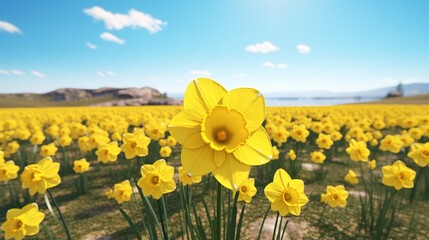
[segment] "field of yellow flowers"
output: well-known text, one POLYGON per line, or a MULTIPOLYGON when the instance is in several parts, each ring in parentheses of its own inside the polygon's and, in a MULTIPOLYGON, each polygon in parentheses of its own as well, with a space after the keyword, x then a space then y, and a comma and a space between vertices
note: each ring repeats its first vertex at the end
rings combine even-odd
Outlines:
POLYGON ((211 79, 196 79, 186 89, 183 107, 158 106, 136 107, 89 107, 0 109, 0 239, 273 239, 428 239, 427 219, 429 212, 429 107, 422 105, 351 105, 324 107, 265 107, 264 97, 256 89, 242 88, 228 91, 211 79))

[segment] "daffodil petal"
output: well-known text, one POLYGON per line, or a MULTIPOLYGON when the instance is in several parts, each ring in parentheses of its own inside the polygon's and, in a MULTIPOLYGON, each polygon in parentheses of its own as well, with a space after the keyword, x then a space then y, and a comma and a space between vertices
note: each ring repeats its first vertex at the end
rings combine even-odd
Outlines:
POLYGON ((265 101, 263 96, 258 90, 250 88, 240 88, 229 91, 222 99, 222 103, 230 108, 239 110, 245 117, 249 131, 252 132, 260 127, 265 118, 265 101))
POLYGON ((282 169, 278 169, 275 173, 273 182, 282 184, 284 190, 285 189, 288 187, 288 183, 291 181, 291 177, 289 175, 286 171, 282 169))
POLYGON ((198 176, 207 174, 213 171, 216 167, 214 159, 214 151, 208 144, 198 149, 189 149, 184 147, 182 148, 181 159, 182 164, 185 171, 193 176, 198 176))
POLYGON ((265 196, 267 197, 270 202, 274 202, 276 199, 281 198, 283 193, 281 187, 276 184, 277 183, 271 182, 273 183, 270 183, 265 187, 264 192, 265 196))
POLYGON ((273 152, 271 143, 270 138, 268 134, 261 125, 252 135, 246 142, 246 144, 242 146, 235 151, 233 153, 236 158, 243 163, 248 165, 255 166, 266 164, 268 162, 272 159, 273 152))
POLYGON ((234 156, 230 154, 226 154, 225 162, 220 167, 215 169, 212 173, 219 182, 225 187, 229 189, 235 189, 245 181, 248 177, 251 167, 240 162, 234 156))
POLYGON ((214 151, 214 160, 217 167, 219 167, 224 163, 226 156, 226 152, 224 151, 214 151))
POLYGON ((185 147, 190 149, 194 149, 201 148, 205 143, 201 136, 201 126, 202 119, 195 111, 191 110, 184 110, 176 115, 170 122, 168 127, 171 134, 177 141, 185 147))
POLYGON ((214 81, 210 79, 204 78, 197 78, 190 83, 187 88, 185 93, 184 100, 184 110, 192 109, 202 116, 219 103, 222 98, 227 92, 221 85, 214 81))

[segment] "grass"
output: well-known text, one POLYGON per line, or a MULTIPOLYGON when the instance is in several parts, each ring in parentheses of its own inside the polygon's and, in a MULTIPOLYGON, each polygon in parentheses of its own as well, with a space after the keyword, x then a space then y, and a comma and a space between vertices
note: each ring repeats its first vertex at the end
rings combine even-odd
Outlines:
POLYGON ((108 96, 85 99, 73 101, 53 101, 52 97, 37 95, 39 94, 33 94, 23 95, 20 94, 16 95, 0 95, 0 108, 7 108, 30 107, 56 107, 79 106, 86 106, 104 102, 109 101, 118 100, 112 96, 108 96))
POLYGON ((360 104, 414 104, 418 105, 421 104, 429 104, 429 94, 421 94, 423 95, 408 96, 404 97, 400 97, 388 98, 377 101, 371 102, 357 103, 360 104))

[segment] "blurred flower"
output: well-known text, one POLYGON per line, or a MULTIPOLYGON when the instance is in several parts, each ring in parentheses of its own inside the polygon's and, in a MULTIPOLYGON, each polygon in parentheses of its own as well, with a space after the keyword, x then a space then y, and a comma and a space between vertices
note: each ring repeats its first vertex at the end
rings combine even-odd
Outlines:
POLYGON ((234 197, 237 191, 239 192, 239 195, 237 201, 245 201, 246 203, 250 203, 252 199, 252 198, 257 192, 257 190, 255 186, 255 180, 254 178, 250 178, 246 180, 238 187, 238 190, 233 190, 234 197))
POLYGON ((403 188, 412 188, 414 187, 414 183, 413 181, 416 175, 416 172, 412 169, 407 167, 402 161, 398 160, 397 160, 390 166, 384 166, 382 167, 382 171, 383 175, 382 182, 384 185, 393 187, 397 190, 399 190, 403 188))
POLYGON ((123 140, 125 142, 121 145, 121 149, 125 154, 126 159, 131 159, 137 156, 142 157, 147 156, 148 154, 148 146, 151 140, 146 136, 142 130, 141 130, 130 133, 125 133, 123 136, 123 140))
POLYGON ((131 198, 133 193, 132 190, 132 188, 130 182, 127 180, 123 181, 114 185, 113 193, 106 193, 106 195, 109 199, 109 196, 111 196, 116 200, 118 204, 120 204, 124 202, 130 201, 131 198))
POLYGON ((43 145, 40 150, 40 154, 43 158, 50 157, 54 156, 56 153, 58 149, 55 145, 54 143, 49 143, 51 144, 43 145))
POLYGON ((333 143, 332 139, 331 139, 330 135, 326 135, 322 133, 321 132, 316 140, 316 143, 319 148, 324 149, 330 149, 333 143))
POLYGON ((60 164, 56 162, 53 162, 51 158, 48 157, 41 160, 36 164, 31 164, 26 166, 20 177, 22 182, 22 188, 29 189, 30 195, 34 195, 37 192, 41 194, 45 193, 47 189, 57 186, 61 183, 61 179, 58 173, 60 168, 60 164))
POLYGON ((19 240, 23 239, 26 236, 33 236, 40 232, 39 226, 43 220, 45 216, 45 214, 39 211, 38 205, 35 203, 30 203, 25 206, 21 209, 17 208, 13 208, 8 210, 6 216, 6 221, 1 226, 1 230, 5 231, 5 239, 11 239, 13 238, 19 240))
POLYGON ((290 136, 295 140, 301 142, 306 142, 306 140, 309 134, 309 132, 305 126, 306 125, 294 125, 290 133, 290 136))
POLYGON ((167 146, 163 146, 165 147, 161 147, 159 151, 160 156, 164 158, 166 158, 170 157, 170 156, 172 152, 172 151, 171 147, 167 146))
POLYGON ((331 208, 334 208, 339 206, 341 207, 345 207, 347 202, 346 202, 349 195, 349 194, 345 189, 343 185, 339 185, 337 186, 327 186, 326 191, 326 193, 322 194, 321 197, 321 202, 328 204, 331 208))
POLYGON ((117 156, 120 154, 121 150, 118 146, 118 142, 114 141, 108 144, 102 145, 99 147, 95 153, 97 156, 97 160, 102 162, 103 163, 115 162, 117 160, 117 156))
POLYGON ((320 151, 315 151, 311 152, 311 160, 315 163, 321 164, 326 160, 326 156, 320 151))
POLYGON ((359 180, 357 175, 353 170, 349 169, 349 170, 345 177, 344 178, 345 180, 351 184, 355 185, 359 183, 359 180))
POLYGON ((352 139, 349 144, 349 146, 346 150, 350 157, 353 161, 360 161, 367 162, 370 154, 370 150, 367 147, 365 142, 361 141, 357 142, 356 140, 352 139))
POLYGON ((17 178, 17 174, 20 168, 17 166, 15 164, 12 160, 6 162, 3 156, 4 156, 4 152, 0 151, 0 181, 4 181, 6 182, 12 179, 16 179, 17 178))
POLYGON ((421 167, 425 167, 428 166, 429 162, 429 142, 423 144, 421 143, 412 144, 410 152, 406 155, 409 157, 419 166, 421 167))
POLYGON ((294 150, 292 149, 291 148, 287 154, 290 160, 294 161, 295 159, 296 161, 296 155, 294 150))
POLYGON ((273 155, 272 160, 277 160, 279 157, 279 153, 280 153, 277 147, 278 146, 274 146, 272 147, 273 155))
POLYGON ((385 151, 389 151, 393 153, 398 153, 401 149, 403 147, 403 143, 400 138, 401 137, 391 135, 387 135, 385 138, 380 141, 380 147, 379 145, 380 150, 385 151))
POLYGON ((73 170, 77 173, 83 173, 88 171, 90 166, 90 164, 84 157, 83 159, 77 160, 74 161, 74 165, 73 170))

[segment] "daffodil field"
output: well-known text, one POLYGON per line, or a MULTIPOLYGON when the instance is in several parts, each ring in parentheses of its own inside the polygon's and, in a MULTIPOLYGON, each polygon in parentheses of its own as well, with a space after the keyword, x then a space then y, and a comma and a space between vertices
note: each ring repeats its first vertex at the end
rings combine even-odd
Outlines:
POLYGON ((352 105, 321 107, 266 107, 263 95, 255 89, 241 88, 228 91, 215 81, 202 77, 191 82, 186 90, 183 106, 33 108, 0 109, 0 239, 283 239, 429 239, 427 220, 429 213, 429 107, 420 105, 352 105))

